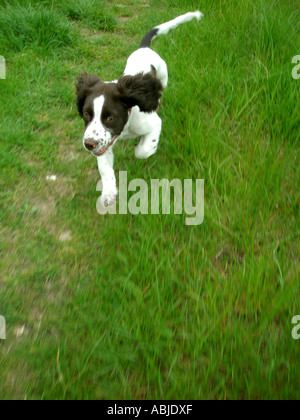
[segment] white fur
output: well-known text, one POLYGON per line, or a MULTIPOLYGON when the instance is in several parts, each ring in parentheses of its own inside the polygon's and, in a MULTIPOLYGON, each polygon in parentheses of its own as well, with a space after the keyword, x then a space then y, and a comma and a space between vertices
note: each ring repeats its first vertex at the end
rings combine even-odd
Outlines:
MULTIPOLYGON (((154 112, 149 114, 141 112, 137 105, 132 110, 127 123, 118 139, 123 140, 133 138, 140 137, 140 141, 135 147, 135 154, 137 158, 142 159, 150 158, 157 150, 162 126, 162 122, 158 114, 154 112)), ((156 70, 156 76, 161 82, 165 89, 168 83, 168 73, 167 64, 156 52, 149 48, 140 48, 132 54, 128 59, 124 74, 133 76, 139 73, 147 74, 152 71, 152 65, 156 70)), ((107 207, 115 203, 117 196, 116 180, 113 168, 113 164, 114 158, 111 146, 104 155, 97 157, 99 170, 102 180, 103 187, 101 199, 102 206, 107 207)), ((94 119, 88 128, 84 138, 93 138, 103 140, 101 147, 105 147, 111 140, 111 136, 101 124, 100 119, 101 112, 104 100, 100 97, 95 99, 94 105, 96 110, 94 119)), ((157 36, 166 34, 171 30, 183 23, 188 22, 195 18, 199 21, 203 15, 200 11, 192 13, 188 13, 173 20, 156 27, 159 31, 157 36)))
POLYGON ((123 75, 135 75, 139 73, 143 73, 145 74, 151 72, 152 68, 151 66, 154 66, 157 72, 156 76, 162 83, 164 90, 167 86, 168 82, 168 72, 167 65, 165 62, 156 52, 149 48, 141 48, 134 52, 128 59, 126 67, 123 75))
POLYGON ((175 29, 180 25, 184 23, 186 23, 194 19, 195 17, 199 22, 203 16, 203 14, 199 11, 195 11, 197 12, 190 12, 184 15, 180 16, 169 22, 160 25, 155 28, 160 30, 159 31, 157 35, 157 36, 169 34, 168 33, 170 30, 175 29))
POLYGON ((93 152, 97 152, 105 147, 111 142, 113 138, 110 132, 105 128, 101 122, 101 116, 103 107, 105 100, 104 95, 102 95, 95 99, 93 107, 94 113, 94 117, 92 121, 88 126, 85 132, 83 139, 83 145, 87 139, 92 139, 98 142, 100 146, 93 152))
POLYGON ((107 207, 113 205, 117 198, 118 190, 117 192, 116 179, 115 174, 113 169, 114 157, 113 152, 111 147, 104 155, 97 157, 99 171, 100 173, 103 187, 100 201, 103 207, 107 207))

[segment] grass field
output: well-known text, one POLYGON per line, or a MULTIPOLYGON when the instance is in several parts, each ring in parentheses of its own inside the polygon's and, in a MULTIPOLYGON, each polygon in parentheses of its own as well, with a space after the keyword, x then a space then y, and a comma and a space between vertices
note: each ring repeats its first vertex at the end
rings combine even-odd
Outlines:
POLYGON ((292 339, 292 318, 300 313, 300 231, 300 165, 300 80, 292 79, 292 58, 300 53, 300 12, 297 3, 289 0, 200 0, 158 0, 114 1, 82 0, 0 1, 0 54, 7 59, 7 79, 0 81, 0 224, 0 313, 7 321, 7 340, 0 342, 0 399, 299 399, 300 342, 292 339), (137 47, 148 29, 184 13, 199 9, 206 15, 201 24, 193 21, 154 41, 153 48, 168 62, 170 79, 159 114, 163 120, 163 130, 158 154, 142 162, 133 157, 135 140, 118 143, 115 148, 115 170, 128 171, 128 179, 205 179, 205 220, 201 226, 185 226, 185 215, 99 215, 96 210, 98 173, 95 159, 82 149, 83 124, 77 114, 74 82, 81 72, 97 73, 104 81, 118 78, 123 72, 127 58, 137 47), (57 175, 57 182, 45 181, 48 175, 57 175))

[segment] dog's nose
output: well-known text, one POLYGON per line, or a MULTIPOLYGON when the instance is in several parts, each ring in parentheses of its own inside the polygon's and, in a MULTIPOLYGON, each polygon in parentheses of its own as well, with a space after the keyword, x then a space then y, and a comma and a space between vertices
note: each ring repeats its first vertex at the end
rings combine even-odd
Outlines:
POLYGON ((98 142, 92 139, 88 139, 84 141, 84 144, 87 150, 92 151, 98 147, 98 142))

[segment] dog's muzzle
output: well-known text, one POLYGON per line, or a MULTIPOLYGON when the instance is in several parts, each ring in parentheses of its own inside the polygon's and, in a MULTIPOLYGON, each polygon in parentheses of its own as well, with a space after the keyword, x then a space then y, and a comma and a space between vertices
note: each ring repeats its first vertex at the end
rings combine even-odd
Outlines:
POLYGON ((98 142, 92 139, 88 139, 84 141, 84 145, 87 150, 90 151, 96 150, 98 148, 99 144, 98 142))
POLYGON ((98 157, 104 154, 114 143, 118 137, 119 136, 117 136, 113 138, 113 139, 106 147, 100 150, 98 150, 99 148, 99 142, 96 141, 92 139, 88 139, 84 141, 84 145, 87 150, 92 152, 96 157, 98 157))

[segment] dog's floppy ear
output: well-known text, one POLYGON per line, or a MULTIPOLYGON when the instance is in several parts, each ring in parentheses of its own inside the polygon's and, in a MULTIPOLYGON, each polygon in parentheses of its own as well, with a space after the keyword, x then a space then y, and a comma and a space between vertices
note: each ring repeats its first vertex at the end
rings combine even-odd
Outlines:
POLYGON ((83 108, 85 101, 90 89, 96 85, 97 83, 101 82, 101 80, 97 75, 93 75, 83 74, 77 78, 76 90, 77 92, 77 105, 78 111, 81 116, 83 116, 83 108))
POLYGON ((146 74, 141 73, 134 76, 122 76, 118 81, 117 86, 120 93, 119 97, 120 101, 128 108, 131 108, 138 105, 141 111, 149 113, 156 111, 158 109, 162 95, 163 87, 160 81, 150 73, 146 74))

